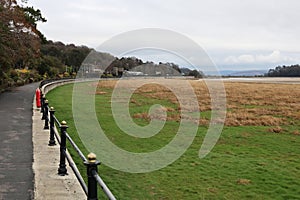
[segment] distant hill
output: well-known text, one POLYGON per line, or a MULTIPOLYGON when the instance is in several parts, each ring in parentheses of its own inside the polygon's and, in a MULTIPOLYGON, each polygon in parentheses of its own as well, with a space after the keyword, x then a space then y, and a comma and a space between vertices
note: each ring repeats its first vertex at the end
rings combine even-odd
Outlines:
POLYGON ((248 70, 246 71, 238 71, 230 73, 228 76, 263 76, 269 71, 265 70, 248 70))
POLYGON ((219 71, 219 74, 216 74, 218 73, 212 71, 210 72, 205 72, 205 75, 216 76, 216 75, 227 76, 263 76, 269 71, 265 70, 247 70, 243 71, 235 70, 223 70, 219 71))

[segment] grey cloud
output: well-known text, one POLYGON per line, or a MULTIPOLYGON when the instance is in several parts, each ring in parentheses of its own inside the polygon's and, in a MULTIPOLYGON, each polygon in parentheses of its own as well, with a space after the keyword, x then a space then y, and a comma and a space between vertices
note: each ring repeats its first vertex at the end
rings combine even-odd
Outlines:
MULTIPOLYGON (((237 58, 243 54, 255 55, 254 51, 266 51, 271 52, 277 49, 281 52, 298 52, 300 29, 299 23, 300 13, 298 9, 300 6, 300 1, 294 0, 283 1, 281 0, 268 0, 264 1, 258 0, 228 0, 224 1, 220 0, 191 0, 187 1, 179 0, 145 0, 141 1, 125 0, 54 0, 50 1, 42 0, 30 0, 29 3, 42 10, 42 11, 49 21, 45 24, 38 24, 41 30, 49 39, 62 41, 68 43, 84 44, 92 47, 96 47, 106 40, 117 34, 124 32, 147 27, 160 28, 166 28, 183 34, 189 37, 207 49, 208 53, 215 54, 210 49, 217 49, 217 51, 236 49, 238 52, 225 57, 237 58)), ((227 65, 223 56, 213 58, 222 64, 227 65)), ((251 56, 243 56, 242 58, 251 62, 251 56)), ((292 58, 297 61, 299 57, 295 54, 292 58)), ((257 59, 254 55, 254 63, 257 59)), ((281 60, 287 62, 290 60, 281 60)))

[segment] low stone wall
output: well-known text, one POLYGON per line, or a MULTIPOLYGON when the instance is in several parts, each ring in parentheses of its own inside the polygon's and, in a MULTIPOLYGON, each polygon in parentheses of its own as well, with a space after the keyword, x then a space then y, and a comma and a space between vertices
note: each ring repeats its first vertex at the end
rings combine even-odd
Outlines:
POLYGON ((42 86, 41 90, 43 94, 46 94, 51 90, 55 88, 66 84, 72 83, 76 80, 72 79, 68 79, 66 80, 59 80, 48 83, 42 86))

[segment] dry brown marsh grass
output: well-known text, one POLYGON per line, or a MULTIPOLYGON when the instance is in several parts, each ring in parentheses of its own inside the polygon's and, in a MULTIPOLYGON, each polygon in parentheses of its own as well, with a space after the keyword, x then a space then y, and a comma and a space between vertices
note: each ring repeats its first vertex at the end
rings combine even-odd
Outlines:
MULTIPOLYGON (((225 125, 230 126, 243 126, 247 125, 272 126, 278 126, 282 125, 293 124, 300 119, 300 104, 299 100, 300 96, 300 84, 285 84, 263 83, 224 82, 226 92, 227 110, 225 125)), ((178 100, 171 90, 159 84, 147 84, 135 90, 135 92, 148 98, 165 99, 173 103, 178 104, 178 100)), ((211 101, 209 93, 205 83, 203 80, 191 80, 190 82, 198 99, 199 107, 201 112, 206 112, 211 110, 211 101)), ((99 82, 99 91, 103 88, 112 88, 116 85, 116 80, 107 80, 99 82)), ((169 79, 165 79, 165 81, 172 81, 175 86, 179 91, 186 89, 182 85, 180 80, 169 79)), ((202 117, 199 123, 202 125, 206 125, 209 123, 209 119, 202 117)), ((180 118, 179 114, 176 115, 172 114, 172 117, 168 117, 168 120, 173 120, 178 121, 180 118)), ((121 88, 126 86, 129 81, 136 81, 134 80, 122 80, 121 88)), ((148 115, 141 113, 134 116, 148 119, 148 115)), ((182 109, 195 109, 193 105, 186 105, 186 108, 179 108, 182 109)), ((131 99, 132 103, 134 103, 135 99, 131 99)), ((172 112, 174 110, 167 110, 172 112)))

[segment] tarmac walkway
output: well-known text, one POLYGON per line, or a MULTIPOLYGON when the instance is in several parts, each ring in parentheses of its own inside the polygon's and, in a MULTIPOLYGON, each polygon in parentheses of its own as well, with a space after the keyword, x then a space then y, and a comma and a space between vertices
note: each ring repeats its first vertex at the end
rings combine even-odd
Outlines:
POLYGON ((69 175, 60 177, 57 173, 59 162, 59 145, 53 146, 48 146, 49 136, 49 130, 44 130, 40 111, 38 111, 33 103, 34 93, 40 83, 35 83, 15 88, 10 91, 0 94, 0 200, 26 200, 30 199, 45 200, 87 199, 71 168, 67 166, 69 175))
POLYGON ((48 146, 49 138, 49 130, 43 130, 44 125, 41 119, 42 115, 38 109, 34 109, 32 118, 33 122, 33 128, 32 126, 33 134, 33 151, 34 159, 33 168, 35 175, 35 182, 34 193, 35 199, 40 200, 54 200, 83 200, 87 198, 72 170, 67 163, 68 175, 64 176, 59 176, 58 173, 59 159, 60 153, 59 144, 52 146, 48 146))
POLYGON ((34 177, 32 167, 33 158, 32 133, 32 102, 35 89, 38 87, 38 83, 34 83, 12 89, 11 91, 5 92, 0 94, 0 199, 3 200, 11 199, 15 200, 22 199, 32 199, 34 194, 33 187, 34 189, 34 177))

